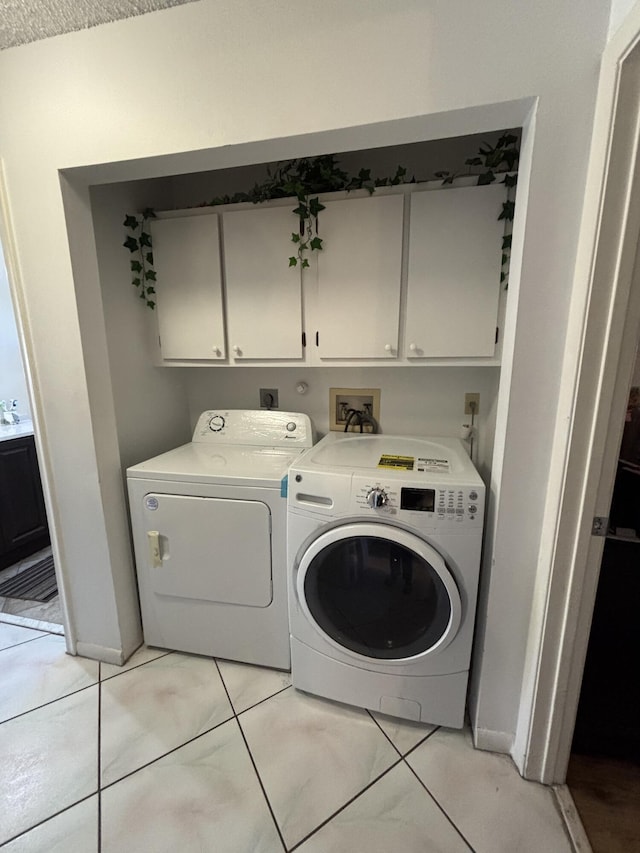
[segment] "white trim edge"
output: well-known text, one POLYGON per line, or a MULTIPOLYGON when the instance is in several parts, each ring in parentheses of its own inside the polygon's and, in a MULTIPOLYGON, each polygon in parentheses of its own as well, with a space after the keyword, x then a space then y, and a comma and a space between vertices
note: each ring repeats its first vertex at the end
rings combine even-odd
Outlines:
POLYGON ((76 647, 76 655, 105 663, 121 666, 125 663, 125 656, 122 650, 114 649, 108 647, 104 647, 89 643, 77 642, 76 647))
POLYGON ((582 822, 569 789, 566 785, 553 785, 552 789, 555 795, 557 804, 571 842, 573 850, 577 853, 593 853, 593 851, 582 822))
POLYGON ((510 755, 513 744, 513 733, 495 731, 479 728, 473 728, 473 740, 475 748, 481 750, 505 754, 510 755))

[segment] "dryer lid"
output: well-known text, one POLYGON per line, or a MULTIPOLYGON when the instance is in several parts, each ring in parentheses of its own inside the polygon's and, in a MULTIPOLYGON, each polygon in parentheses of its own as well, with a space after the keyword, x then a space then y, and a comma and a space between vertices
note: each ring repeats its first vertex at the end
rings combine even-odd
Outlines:
POLYGON ((199 443, 190 443, 131 467, 127 469, 127 478, 133 478, 184 482, 277 487, 287 472, 288 468, 301 451, 299 448, 239 447, 228 445, 215 446, 199 443))

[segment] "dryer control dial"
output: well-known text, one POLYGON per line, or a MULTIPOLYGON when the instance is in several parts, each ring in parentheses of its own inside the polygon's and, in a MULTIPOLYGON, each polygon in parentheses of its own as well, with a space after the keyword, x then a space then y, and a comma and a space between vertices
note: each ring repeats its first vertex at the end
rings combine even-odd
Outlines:
POLYGON ((373 508, 380 508, 386 506, 388 502, 388 496, 384 490, 379 488, 373 488, 368 492, 366 499, 369 506, 373 508))
POLYGON ((222 415, 216 414, 211 417, 209 421, 209 429, 214 432, 219 432, 224 428, 225 424, 225 419, 222 415))

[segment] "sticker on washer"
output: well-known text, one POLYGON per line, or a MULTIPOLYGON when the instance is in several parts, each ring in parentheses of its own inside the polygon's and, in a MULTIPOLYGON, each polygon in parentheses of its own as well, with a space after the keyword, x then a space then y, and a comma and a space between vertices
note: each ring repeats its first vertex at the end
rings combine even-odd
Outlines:
POLYGON ((450 468, 448 459, 423 457, 418 457, 417 464, 417 471, 435 472, 445 474, 449 473, 450 468))
POLYGON ((156 497, 147 497, 145 500, 145 505, 148 510, 154 511, 158 509, 159 503, 156 497))
POLYGON ((387 454, 383 454, 380 458, 378 465, 381 468, 388 468, 398 470, 412 471, 414 469, 415 459, 414 457, 387 454))

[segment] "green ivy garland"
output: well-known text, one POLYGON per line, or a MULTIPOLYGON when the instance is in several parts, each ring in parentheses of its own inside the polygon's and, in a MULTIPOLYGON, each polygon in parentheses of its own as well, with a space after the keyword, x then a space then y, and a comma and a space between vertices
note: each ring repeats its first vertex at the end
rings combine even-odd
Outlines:
MULTIPOLYGON (((406 181, 406 168, 399 166, 392 177, 372 178, 370 169, 361 169, 357 176, 351 176, 339 166, 334 154, 295 159, 277 164, 273 169, 267 168, 267 178, 248 191, 216 197, 200 206, 213 206, 249 202, 256 204, 276 199, 296 197, 297 205, 292 211, 299 218, 299 229, 290 236, 296 248, 295 254, 289 257, 289 266, 309 267, 308 252, 323 250, 323 242, 318 233, 318 215, 325 207, 319 200, 318 195, 328 192, 366 190, 372 195, 377 188, 417 182, 415 176, 406 181)), ((466 173, 435 172, 435 177, 442 178, 442 185, 450 185, 457 178, 471 174, 471 167, 481 166, 486 170, 478 175, 478 186, 495 182, 499 174, 506 173, 502 182, 507 187, 507 199, 503 204, 499 219, 512 223, 514 214, 513 192, 517 182, 517 168, 519 155, 518 139, 513 133, 503 133, 494 146, 485 143, 479 150, 478 156, 467 159, 464 164, 470 168, 466 173)), ((139 289, 139 295, 152 310, 155 306, 155 287, 156 275, 153 265, 152 241, 146 223, 156 216, 152 209, 148 208, 140 214, 128 214, 123 222, 129 233, 123 245, 138 257, 131 259, 132 284, 139 289)), ((501 282, 508 286, 508 269, 511 246, 511 231, 502 239, 502 259, 501 282)))
POLYGON ((123 223, 124 227, 130 232, 123 244, 131 253, 130 268, 132 275, 131 283, 139 289, 139 298, 144 299, 148 308, 155 309, 155 292, 156 273, 153 267, 152 239, 147 224, 150 219, 156 218, 154 211, 150 208, 146 208, 141 214, 127 214, 123 223))
MULTIPOLYGON (((514 194, 517 183, 517 171, 519 159, 518 137, 512 133, 504 132, 493 147, 486 142, 478 149, 478 156, 469 158, 464 162, 468 167, 481 166, 486 170, 478 175, 477 185, 487 185, 495 182, 499 174, 506 173, 501 183, 505 185, 507 192, 507 199, 503 202, 501 212, 498 219, 512 224, 514 218, 515 206, 514 194)), ((500 281, 507 290, 510 257, 512 241, 512 227, 510 224, 502 240, 502 249, 500 281)), ((452 184, 456 178, 461 177, 465 173, 452 173, 445 171, 435 173, 437 178, 442 178, 442 185, 452 184)))

